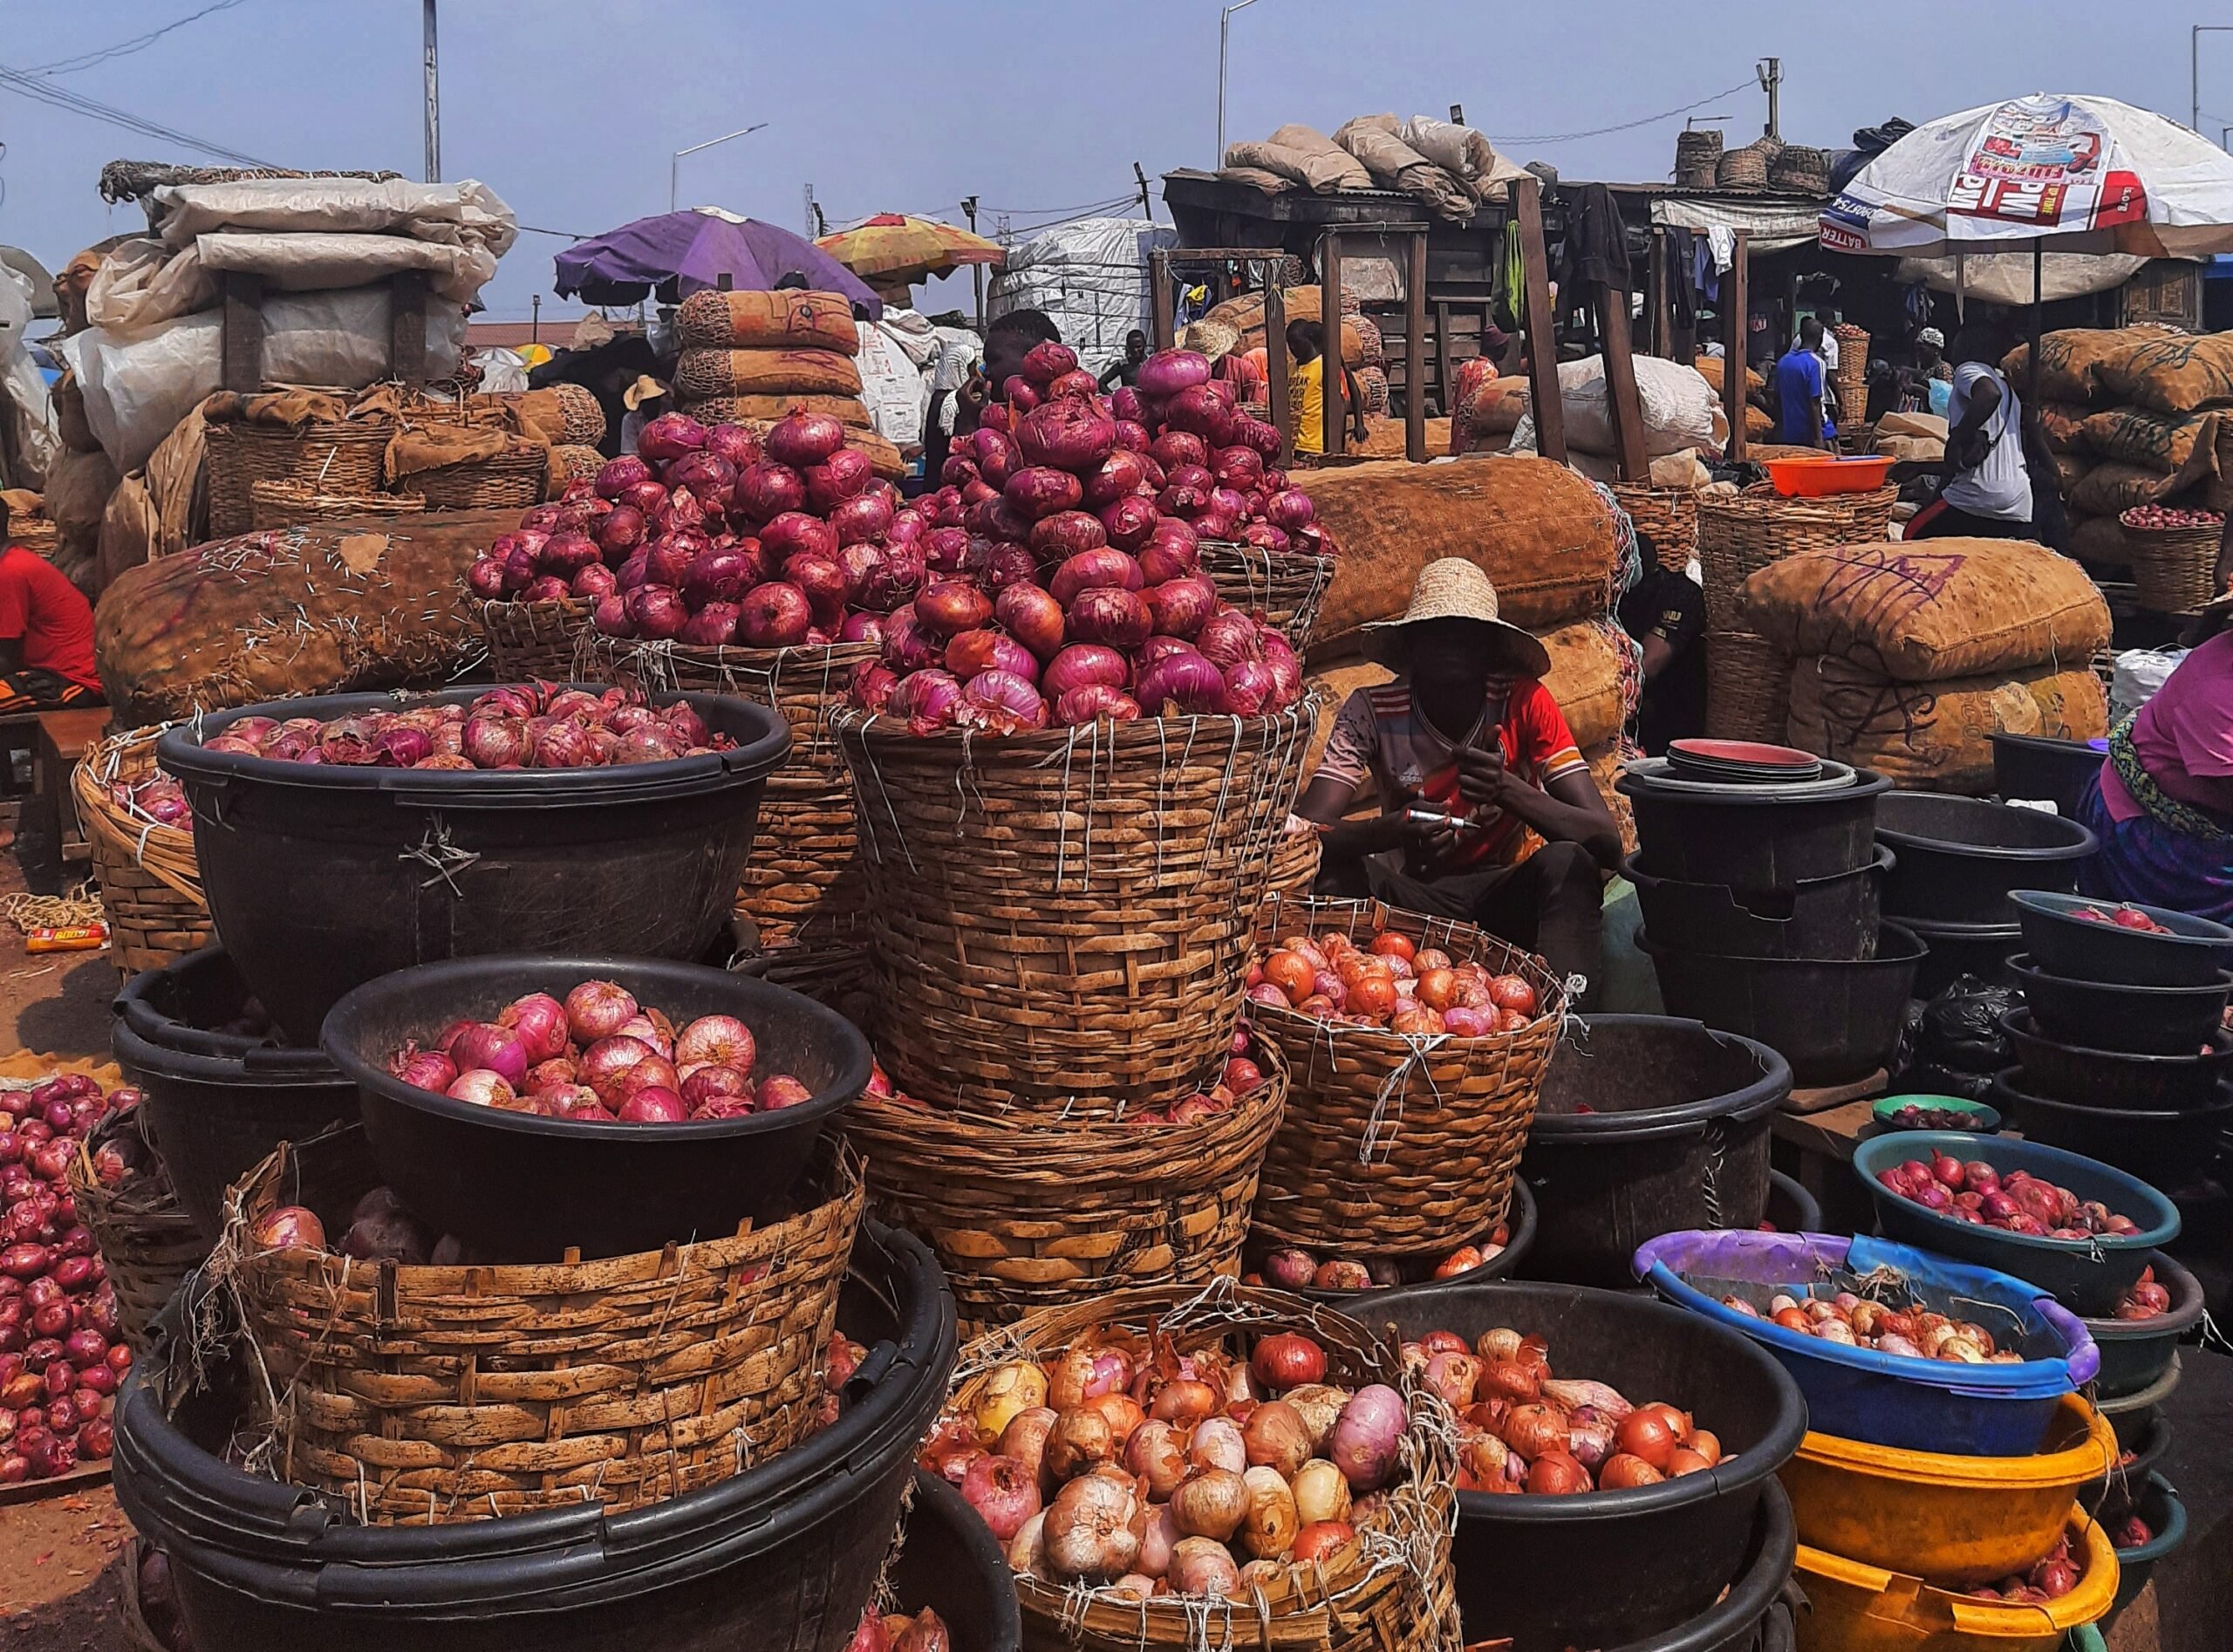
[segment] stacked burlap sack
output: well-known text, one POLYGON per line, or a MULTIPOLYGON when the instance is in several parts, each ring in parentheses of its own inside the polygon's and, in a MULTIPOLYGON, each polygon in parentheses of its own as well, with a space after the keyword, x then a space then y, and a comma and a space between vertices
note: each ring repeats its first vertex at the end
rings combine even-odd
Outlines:
POLYGON ((1421 114, 1403 120, 1387 113, 1354 118, 1330 137, 1304 124, 1284 125, 1261 142, 1245 141, 1227 147, 1219 175, 1274 194, 1300 188, 1322 194, 1378 189, 1410 195, 1442 219, 1466 222, 1478 203, 1501 192, 1505 182, 1521 173, 1473 128, 1421 114))
POLYGON ((1802 551, 1768 564, 1745 579, 1738 600, 1743 622, 1792 661, 1787 732, 1790 745, 1889 775, 1899 787, 1983 795, 1993 788, 1993 733, 2086 741, 2107 732, 2107 700, 2092 659, 2110 640, 2110 616, 2101 595, 2079 564, 2041 546, 2015 540, 1944 538, 1906 543, 1852 543, 1802 551))
MULTIPOLYGON (((1696 488, 1708 480, 1699 456, 1703 450, 1721 448, 1728 430, 1717 393, 1695 368, 1640 354, 1633 363, 1653 487, 1696 488)), ((1616 450, 1602 357, 1593 356, 1560 365, 1559 372, 1568 463, 1594 480, 1608 482, 1617 480, 1616 450)), ((1518 392, 1521 408, 1506 450, 1514 454, 1537 452, 1535 425, 1525 381, 1518 392)))
POLYGON ((682 411, 705 422, 736 421, 761 435, 776 420, 799 407, 836 417, 846 427, 848 444, 868 454, 878 474, 895 481, 905 469, 896 447, 876 433, 862 396, 863 379, 856 360, 860 344, 849 299, 841 294, 813 290, 724 291, 709 290, 693 294, 679 307, 675 324, 681 347, 672 384, 682 411))

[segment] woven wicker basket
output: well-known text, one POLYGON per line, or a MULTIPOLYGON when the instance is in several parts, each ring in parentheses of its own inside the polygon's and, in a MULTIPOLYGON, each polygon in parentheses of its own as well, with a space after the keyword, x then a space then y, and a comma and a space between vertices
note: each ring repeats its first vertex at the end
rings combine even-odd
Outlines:
POLYGON ((1786 144, 1772 158, 1768 164, 1768 179, 1777 189, 1820 195, 1827 193, 1829 182, 1829 156, 1826 150, 1807 146, 1786 144))
POLYGON ((555 386, 562 410, 562 438, 564 444, 593 447, 603 441, 609 429, 606 416, 595 394, 585 386, 568 382, 555 386))
POLYGON ((1288 1075, 1275 1052, 1263 1055, 1267 1082, 1227 1111, 1192 1124, 1116 1123, 1027 1123, 996 1114, 945 1111, 905 1100, 865 1096, 844 1115, 844 1132, 866 1159, 871 1198, 886 1219, 921 1234, 936 1250, 955 1295, 963 1336, 975 1336, 1041 1310, 1092 1300, 1116 1287, 1193 1282, 1238 1273, 1263 1157, 1285 1108, 1288 1075))
POLYGON ((1698 495, 1693 488, 1657 488, 1646 483, 1618 482, 1610 485, 1617 501, 1629 513, 1636 531, 1649 536, 1662 567, 1679 570, 1685 567, 1697 550, 1698 533, 1698 495))
POLYGON ((210 536, 223 539, 254 529, 254 483, 262 481, 293 483, 321 494, 365 495, 383 492, 386 447, 398 428, 392 420, 371 418, 337 422, 315 422, 294 428, 237 422, 214 423, 205 432, 210 536))
POLYGON ((1701 563, 1710 630, 1744 630, 1736 598, 1746 577, 1772 563, 1801 551, 1849 543, 1856 531, 1855 512, 1850 506, 1832 507, 1827 501, 1787 499, 1769 489, 1747 491, 1735 497, 1701 496, 1697 502, 1697 554, 1701 563))
POLYGON ((562 495, 567 484, 576 480, 593 481, 606 461, 598 447, 584 444, 561 444, 550 447, 545 485, 546 498, 556 499, 562 495))
POLYGON ((540 447, 524 447, 482 459, 414 472, 407 479, 407 485, 423 495, 428 510, 447 511, 528 508, 543 501, 547 451, 540 447))
POLYGON ((902 1088, 936 1104, 1031 1116, 1103 1117, 1178 1101, 1226 1042, 1237 1020, 1250 934, 1270 876, 1272 851, 1294 802, 1315 708, 1308 700, 1273 717, 1151 720, 1000 738, 951 732, 915 738, 893 720, 842 716, 837 733, 852 773, 870 891, 870 944, 877 972, 882 1053, 902 1088))
POLYGON ((1709 631, 1705 638, 1707 672, 1706 732, 1711 738, 1784 744, 1786 740, 1793 660, 1763 638, 1746 631, 1709 631))
POLYGON ((115 1295, 120 1326, 135 1354, 147 1352, 147 1328, 211 1250, 180 1205, 134 1110, 104 1120, 80 1145, 67 1171, 68 1185, 80 1221, 92 1234, 115 1295), (99 1181, 89 1153, 126 1132, 137 1136, 152 1170, 112 1187, 99 1181))
POLYGON ((731 966, 738 972, 797 991, 865 1027, 872 1010, 869 959, 860 945, 842 939, 830 941, 794 942, 741 954, 731 966))
POLYGON ((1769 174, 1769 157, 1757 143, 1723 152, 1717 160, 1716 181, 1721 188, 1760 188, 1766 187, 1769 174))
POLYGON ((1713 188, 1717 181, 1717 166, 1724 149, 1724 135, 1718 128, 1687 128, 1676 135, 1674 174, 1677 183, 1685 188, 1713 188))
POLYGON ((598 681, 606 679, 584 672, 595 670, 595 657, 583 648, 583 638, 589 631, 594 604, 586 599, 569 597, 551 602, 502 602, 475 599, 469 604, 487 645, 489 670, 496 681, 598 681))
POLYGON ((1315 830, 1284 832, 1274 844, 1267 884, 1267 899, 1285 899, 1290 902, 1309 896, 1322 863, 1322 838, 1315 830))
POLYGON ((1224 601, 1280 630, 1298 654, 1307 647, 1325 593, 1334 576, 1334 559, 1322 555, 1267 551, 1246 543, 1214 541, 1200 545, 1200 563, 1224 601))
POLYGON ((17 544, 51 562, 60 547, 60 532, 58 524, 42 517, 11 515, 7 534, 8 542, 17 544))
POLYGON ((279 1478, 334 1496, 365 1524, 441 1524, 600 1502, 617 1512, 710 1486, 797 1443, 810 1430, 823 1396, 823 1360, 864 1198, 857 1161, 843 1150, 821 1164, 821 1203, 738 1236, 595 1261, 546 1265, 421 1266, 362 1263, 322 1251, 261 1249, 245 1238, 259 1215, 281 1204, 305 1204, 326 1215, 329 1232, 378 1178, 358 1126, 276 1152, 244 1178, 229 1204, 229 1233, 211 1269, 236 1277, 242 1316, 278 1393, 272 1464, 279 1478))
POLYGON ((1077 1306, 1042 1312, 964 1347, 946 1416, 966 1418, 995 1366, 1021 1358, 1051 1365, 1064 1348, 1090 1335, 1129 1348, 1139 1362, 1164 1338, 1180 1354, 1198 1355, 1213 1348, 1237 1358, 1259 1337, 1280 1331, 1301 1330, 1326 1352, 1328 1382, 1351 1389, 1376 1382, 1396 1389, 1406 1401, 1410 1416, 1391 1488, 1371 1512, 1356 1517, 1358 1539, 1312 1565, 1291 1567, 1286 1579, 1235 1598, 1157 1596, 1147 1601, 1089 1585, 1051 1582, 1027 1573, 1014 1577, 1026 1652, 1150 1652, 1157 1649, 1218 1649, 1238 1652, 1459 1652, 1461 1640, 1449 1549, 1455 1529, 1454 1423, 1445 1405, 1401 1365, 1393 1340, 1382 1341, 1359 1321, 1287 1294, 1218 1280, 1205 1288, 1171 1285, 1116 1291, 1077 1306))
POLYGON ((146 781, 156 772, 155 742, 167 725, 109 736, 85 750, 72 775, 73 796, 110 929, 110 957, 126 977, 165 965, 209 945, 214 937, 210 913, 201 886, 191 827, 163 824, 117 802, 110 788, 146 781))
POLYGON ((2133 580, 2141 607, 2152 611, 2171 614, 2186 613, 2210 601, 2218 594, 2213 582, 2223 529, 2222 524, 2171 528, 2136 527, 2128 510, 2118 518, 2130 556, 2133 580))
POLYGON ((1445 1252, 1501 1219, 1566 1003, 1565 989, 1543 963, 1470 925, 1398 911, 1376 902, 1308 898, 1274 903, 1267 910, 1263 938, 1336 930, 1359 939, 1387 930, 1529 981, 1538 993, 1538 1014, 1521 1031, 1479 1037, 1413 1037, 1372 1027, 1335 1027, 1291 1010, 1251 1002, 1249 1027, 1283 1055, 1291 1071, 1287 1117, 1267 1155, 1253 1221, 1261 1231, 1297 1245, 1384 1254, 1445 1252))
POLYGON ((251 529, 256 530, 287 527, 318 521, 361 516, 394 516, 424 512, 427 504, 423 495, 387 494, 353 495, 321 492, 298 483, 260 481, 251 484, 251 529))

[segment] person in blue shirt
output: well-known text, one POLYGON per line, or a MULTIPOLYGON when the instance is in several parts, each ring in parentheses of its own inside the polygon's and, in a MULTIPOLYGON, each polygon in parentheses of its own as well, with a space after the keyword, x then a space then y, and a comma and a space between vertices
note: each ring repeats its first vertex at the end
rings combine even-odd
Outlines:
POLYGON ((1820 351, 1824 330, 1820 319, 1809 315, 1801 320, 1798 343, 1776 363, 1773 375, 1780 404, 1780 440, 1788 445, 1822 447, 1829 446, 1835 432, 1824 410, 1825 368, 1820 351))

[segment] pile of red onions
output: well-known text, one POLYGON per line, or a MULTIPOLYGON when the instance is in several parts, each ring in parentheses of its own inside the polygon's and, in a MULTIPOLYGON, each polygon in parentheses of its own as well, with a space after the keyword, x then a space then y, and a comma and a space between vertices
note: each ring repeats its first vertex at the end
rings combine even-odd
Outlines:
POLYGON ((853 1638, 848 1643, 844 1652, 953 1652, 953 1640, 946 1625, 933 1608, 925 1608, 912 1617, 903 1613, 878 1614, 873 1602, 867 1608, 853 1638))
MULTIPOLYGON (((123 1089, 104 1095, 94 1079, 63 1074, 28 1089, 0 1091, 0 1485, 52 1478, 111 1454, 114 1396, 133 1360, 119 1322, 114 1291, 66 1181, 84 1139, 105 1116, 138 1105, 140 1092, 123 1089)), ((154 1170, 128 1132, 93 1153, 94 1174, 106 1186, 119 1186, 154 1170)))
POLYGON ((469 1103, 584 1123, 670 1123, 727 1120, 801 1104, 813 1097, 809 1087, 789 1073, 755 1075, 756 1041, 744 1021, 724 1014, 699 1017, 680 1027, 613 981, 591 980, 575 986, 563 999, 538 992, 515 1000, 491 1021, 455 1020, 423 1047, 414 1041, 391 1055, 388 1069, 403 1082, 469 1103))
POLYGON ((1145 454, 1162 473, 1156 498, 1164 513, 1190 522, 1203 539, 1242 541, 1265 551, 1335 555, 1339 549, 1315 517, 1311 498, 1269 463, 1279 449, 1275 427, 1239 410, 1231 383, 1214 378, 1212 362, 1197 352, 1171 349, 1151 357, 1142 365, 1135 388, 1120 389, 1110 399, 1111 413, 1146 433, 1145 454))
POLYGON ((1962 1161, 1938 1151, 1928 1163, 1914 1158, 1875 1173, 1877 1181, 1891 1191, 1949 1219, 2037 1237, 2087 1243, 2100 1236, 2130 1237, 2141 1231, 2134 1220, 2096 1201, 2081 1201, 2073 1191, 2017 1170, 2004 1178, 1990 1164, 1981 1160, 1962 1161))
POLYGON ((2171 1301, 2169 1290, 2156 1280, 2150 1265, 2143 1269, 2138 1280, 2121 1296, 2115 1308, 2114 1318, 2129 1321, 2147 1320, 2169 1312, 2171 1301))
POLYGON ((204 743, 204 749, 301 763, 446 770, 589 768, 669 761, 734 747, 726 734, 712 734, 686 700, 655 708, 633 689, 613 687, 598 692, 530 682, 494 688, 468 703, 424 704, 393 712, 374 711, 329 720, 242 716, 204 743))
MULTIPOLYGON (((1300 1246, 1279 1245, 1264 1249, 1253 1270, 1243 1274, 1243 1282, 1294 1290, 1355 1291, 1391 1288, 1415 1282, 1415 1274, 1404 1265, 1410 1259, 1383 1256, 1345 1256, 1323 1259, 1300 1246)), ((1443 1279, 1472 1271, 1501 1253, 1509 1239, 1509 1223, 1500 1222, 1477 1242, 1462 1245, 1435 1263, 1431 1270, 1416 1277, 1443 1279)))
POLYGON ((1096 1585, 1137 1597, 1247 1595, 1344 1551, 1379 1514, 1390 1488, 1403 1477, 1398 1449, 1411 1422, 1408 1402, 1394 1388, 1376 1382, 1353 1389, 1328 1382, 1326 1350, 1309 1336, 1285 1330, 1257 1336, 1243 1359, 1218 1346, 1183 1354, 1161 1333, 1149 1339, 1103 1327, 1044 1362, 1018 1358, 988 1372, 968 1408, 946 1415, 920 1451, 923 1465, 955 1484, 1007 1548, 1011 1568, 1055 1587, 1096 1585))
POLYGON ((1314 937, 1298 933, 1283 936, 1253 963, 1245 981, 1248 1001, 1296 1011, 1329 1023, 1384 1028, 1408 1035, 1450 1034, 1470 1037, 1519 1030, 1529 1023, 1538 1010, 1538 993, 1526 977, 1495 973, 1476 961, 1456 961, 1438 948, 1418 948, 1408 936, 1393 931, 1376 934, 1362 947, 1343 932, 1328 931, 1314 937))
MULTIPOLYGON (((1998 1583, 1981 1586, 1968 1592, 1970 1598, 2040 1606, 2072 1593, 2083 1575, 2083 1553, 2073 1546, 2066 1532, 2046 1553, 2020 1573, 2003 1579, 1998 1583)), ((2135 1546, 2113 1537, 2117 1546, 2135 1546)), ((2144 1534, 2137 1541, 2148 1540, 2144 1534)))
POLYGON ((1825 1341, 1908 1357, 1970 1363, 2020 1362, 2022 1354, 1998 1347, 1987 1327, 1922 1308, 1902 1309, 1842 1291, 1823 1295, 1775 1294, 1764 1309, 1740 1296, 1726 1295, 1722 1305, 1749 1317, 1766 1318, 1780 1327, 1825 1341))
POLYGON ((136 782, 116 782, 108 788, 112 802, 127 813, 166 825, 190 828, 192 812, 181 785, 159 768, 136 782))

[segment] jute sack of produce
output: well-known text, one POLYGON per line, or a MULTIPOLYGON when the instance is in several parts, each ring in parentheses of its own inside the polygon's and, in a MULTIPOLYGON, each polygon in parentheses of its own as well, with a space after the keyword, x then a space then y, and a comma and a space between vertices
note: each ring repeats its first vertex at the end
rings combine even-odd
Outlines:
POLYGON ((673 384, 678 397, 686 401, 742 394, 812 393, 857 397, 864 387, 858 370, 850 356, 823 348, 780 349, 695 347, 680 352, 673 384))
POLYGON ((1991 793, 1995 784, 1991 736, 1997 732, 2079 741, 2107 733, 2107 705, 2100 680, 2083 659, 2065 666, 2041 665, 1924 683, 1895 681, 1837 658, 1809 657, 1797 661, 1790 698, 1788 734, 1791 743, 1807 751, 1885 774, 1896 787, 1977 795, 1991 793))
POLYGON ((1878 421, 1876 429, 1879 435, 1895 435, 1935 441, 1943 445, 1948 435, 1949 423, 1944 416, 1927 413, 1902 411, 1886 413, 1878 421))
POLYGON ((2066 494, 2066 502, 2073 510, 2093 515, 2113 515, 2128 508, 2167 498, 2187 484, 2177 475, 2170 476, 2143 466, 2112 460, 2094 465, 2066 494))
POLYGON ((1595 487, 1571 470, 1540 459, 1498 456, 1426 466, 1385 461, 1293 474, 1341 549, 1315 633, 1333 654, 1351 649, 1340 639, 1369 622, 1393 618, 1403 610, 1417 573, 1429 561, 1465 556, 1485 570, 1498 590, 1503 616, 1514 624, 1538 629, 1603 612, 1610 606, 1617 551, 1613 509, 1595 487))
POLYGON ((468 665, 484 645, 468 611, 463 575, 475 556, 519 521, 515 509, 364 521, 321 522, 216 541, 126 570, 105 590, 96 610, 95 649, 101 679, 120 726, 133 727, 278 697, 443 683, 468 665))
POLYGON ((1458 406, 1475 434, 1510 433, 1528 408, 1528 382, 1524 376, 1494 376, 1492 372, 1468 389, 1464 390, 1458 406))
MULTIPOLYGON (((1649 461, 1648 485, 1653 488, 1696 490, 1711 481, 1711 473, 1692 449, 1686 449, 1672 454, 1655 455, 1649 461)), ((1577 448, 1569 449, 1567 464, 1588 479, 1610 486, 1621 481, 1617 459, 1577 448)))
POLYGON ((872 421, 865 404, 855 397, 807 393, 792 395, 752 394, 707 398, 692 403, 691 416, 707 422, 750 422, 770 423, 796 411, 830 416, 850 427, 863 429, 872 428, 872 421))
POLYGON ((1315 129, 1293 123, 1276 129, 1264 142, 1230 145, 1224 158, 1225 165, 1252 167, 1277 174, 1320 194, 1373 188, 1370 174, 1358 161, 1315 129))
MULTIPOLYGON (((2094 406, 2132 398, 2118 386, 2129 383, 2126 365, 2135 352, 2168 336, 2167 330, 2150 326, 2115 330, 2070 329, 2046 333, 2042 339, 2037 396, 2043 404, 2050 400, 2094 406)), ((2029 342, 2018 345, 2003 358, 2002 371, 2019 391, 2029 384, 2029 342)))
POLYGON ((2122 526, 2114 516, 2073 515, 2072 519, 2071 546, 2073 554, 2086 562, 2113 566, 2128 566, 2132 556, 2122 526))
POLYGON ((1944 441, 1921 437, 1879 432, 1874 440, 1872 449, 1876 454, 1891 457, 1895 461, 1935 461, 1943 457, 1944 441))
POLYGON ((2195 335, 2164 331, 2140 336, 2127 351, 2103 362, 2098 375, 2104 388, 2116 399, 2167 414, 2184 414, 2233 399, 2233 333, 2195 335))
POLYGON ((2175 417, 2138 407, 2123 407, 2092 413, 2082 422, 2086 445, 2097 455, 2169 474, 2180 472, 2195 460, 2198 450, 2210 474, 2216 473, 2215 447, 2221 414, 2212 411, 2175 417))
POLYGON ((2047 662, 2084 662, 2110 640, 2110 618, 2100 592, 2077 563, 2028 541, 1956 538, 1828 547, 1793 554, 1752 574, 1740 590, 1739 611, 1749 628, 1793 656, 1828 655, 1853 662, 1863 670, 1906 682, 1930 682, 2047 662))
POLYGON ((1618 829, 1624 851, 1634 854, 1639 846, 1632 807, 1627 796, 1619 791, 1616 784, 1626 764, 1618 739, 1612 739, 1593 746, 1584 746, 1582 752, 1593 781, 1606 802, 1618 829))
POLYGON ((2043 399, 2038 410, 2040 429, 2050 452, 2068 453, 2079 450, 2086 445, 2085 421, 2090 415, 2090 409, 2084 404, 2043 399))
POLYGON ((2051 454, 2061 493, 2066 499, 2095 467, 2094 461, 2082 454, 2067 453, 2051 454))
MULTIPOLYGON (((1723 393, 1724 358, 1700 354, 1694 358, 1693 366, 1707 381, 1717 396, 1723 393)), ((1744 373, 1747 392, 1761 390, 1765 386, 1763 376, 1748 366, 1744 373)))
POLYGON ((858 340, 850 303, 842 294, 815 290, 708 290, 697 291, 684 300, 676 316, 677 334, 684 347, 796 349, 806 348, 835 351, 850 357, 857 352, 858 340))

